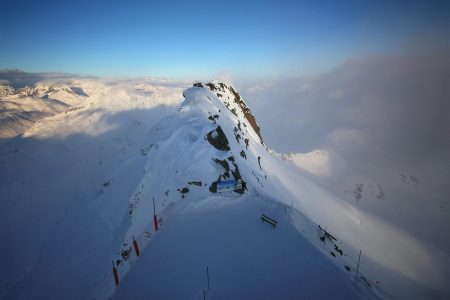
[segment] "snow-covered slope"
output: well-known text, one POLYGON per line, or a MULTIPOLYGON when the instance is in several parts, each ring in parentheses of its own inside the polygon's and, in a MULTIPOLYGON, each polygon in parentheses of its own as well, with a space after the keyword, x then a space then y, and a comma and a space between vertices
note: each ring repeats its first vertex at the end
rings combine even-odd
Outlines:
MULTIPOLYGON (((296 167, 268 149, 255 118, 241 97, 230 85, 220 82, 198 83, 183 92, 179 84, 144 82, 105 82, 89 90, 89 103, 81 109, 44 119, 1 148, 0 195, 4 209, 0 213, 2 239, 9 241, 1 251, 2 256, 9 258, 0 274, 0 296, 6 299, 56 299, 115 298, 202 299, 206 284, 205 267, 210 269, 211 285, 207 291, 208 299, 339 298, 390 298, 389 293, 408 290, 403 295, 422 297, 445 295, 441 284, 448 266, 435 266, 431 254, 443 258, 441 253, 431 252, 409 236, 324 190, 296 167), (242 180, 235 191, 219 192, 223 180, 242 180), (260 220, 261 214, 267 214, 279 222, 275 229, 260 220), (111 269, 111 260, 119 273, 120 285, 115 289, 111 269), (359 248, 364 252, 357 280, 355 271, 359 248), (153 198, 160 228, 156 233, 153 222, 153 198), (139 244, 142 256, 137 258, 132 247, 134 238, 139 244), (411 281, 429 285, 424 287, 411 285, 411 281)), ((318 170, 323 173, 325 164, 321 158, 306 171, 318 170)))
POLYGON ((329 153, 325 150, 315 150, 306 154, 298 153, 287 153, 281 155, 282 159, 289 161, 296 165, 300 169, 304 170, 314 175, 322 177, 330 175, 330 165, 329 160, 330 162, 329 153))
POLYGON ((16 89, 12 86, 0 85, 0 139, 10 138, 22 133, 40 119, 72 110, 78 109, 86 102, 89 95, 85 93, 78 83, 68 85, 66 84, 45 84, 41 83, 33 87, 29 86, 16 89))
MULTIPOLYGON (((372 260, 389 270, 380 270, 372 265, 370 272, 374 278, 393 278, 384 283, 401 298, 448 298, 449 292, 445 279, 450 275, 450 263, 447 240, 442 238, 449 223, 448 214, 446 210, 447 202, 444 196, 429 192, 434 188, 438 189, 441 180, 420 173, 396 169, 388 170, 373 165, 370 169, 359 169, 354 167, 351 161, 346 161, 331 149, 326 150, 318 150, 305 154, 297 153, 277 154, 304 173, 311 180, 328 192, 342 200, 357 213, 360 223, 357 227, 361 235, 351 243, 361 249, 372 260), (310 171, 311 166, 328 170, 327 174, 310 171), (394 271, 404 276, 405 282, 401 283, 395 275, 387 274, 394 271), (315 155, 325 151, 327 155, 315 155), (433 204, 440 203, 439 207, 433 204)), ((347 235, 356 228, 345 229, 347 235)))
MULTIPOLYGON (((25 299, 42 287, 54 287, 57 281, 61 288, 60 292, 42 289, 48 295, 62 295, 67 293, 70 275, 91 282, 87 288, 90 293, 95 289, 95 281, 84 273, 91 268, 78 262, 93 260, 93 278, 98 278, 98 265, 102 249, 99 244, 112 242, 108 236, 114 232, 111 224, 121 223, 121 214, 126 215, 129 196, 133 191, 142 174, 129 171, 139 167, 145 158, 140 151, 140 143, 147 133, 161 118, 175 112, 182 98, 182 90, 177 83, 156 83, 149 79, 136 82, 118 82, 84 81, 82 87, 90 96, 89 101, 83 108, 39 120, 21 135, 6 142, 0 148, 0 197, 2 205, 0 235, 7 243, 1 250, 2 257, 8 257, 0 274, 0 295, 4 297, 7 291, 15 296, 13 286, 20 286, 19 290, 25 299), (109 180, 118 180, 114 173, 119 169, 125 172, 119 191, 112 199, 101 198, 109 180), (126 207, 122 210, 111 205, 116 200, 126 207), (106 235, 99 234, 97 238, 101 243, 96 244, 92 237, 102 230, 106 235), (84 256, 85 252, 75 249, 83 246, 92 255, 84 256), (73 263, 67 275, 65 262, 73 263), (106 218, 110 213, 116 214, 114 218, 106 218), (146 85, 145 92, 140 88, 142 84, 146 85), (83 258, 76 258, 77 251, 83 258), (21 281, 26 288, 22 288, 21 281)), ((86 296, 86 291, 80 288, 80 293, 86 296)))

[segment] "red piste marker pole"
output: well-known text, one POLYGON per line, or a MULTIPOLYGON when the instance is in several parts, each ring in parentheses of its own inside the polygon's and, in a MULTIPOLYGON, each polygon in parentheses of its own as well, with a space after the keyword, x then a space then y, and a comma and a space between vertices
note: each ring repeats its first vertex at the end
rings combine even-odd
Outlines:
POLYGON ((156 212, 155 205, 154 196, 153 199, 154 213, 154 217, 153 219, 155 231, 159 230, 158 229, 158 224, 156 212))
POLYGON ((133 244, 136 255, 137 256, 141 255, 140 254, 139 248, 137 242, 134 237, 133 235, 133 244))
POLYGON ((119 281, 117 269, 115 267, 114 262, 112 262, 113 266, 113 274, 116 288, 119 284, 119 281))

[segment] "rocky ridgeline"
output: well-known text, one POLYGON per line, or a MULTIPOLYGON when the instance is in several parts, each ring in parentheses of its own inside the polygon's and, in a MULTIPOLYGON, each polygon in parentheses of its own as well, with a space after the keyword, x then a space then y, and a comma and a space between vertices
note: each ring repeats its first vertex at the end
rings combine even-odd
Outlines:
MULTIPOLYGON (((251 139, 261 143, 265 148, 259 127, 254 116, 242 98, 233 87, 222 82, 214 81, 203 84, 199 82, 194 83, 193 87, 208 89, 215 94, 220 101, 225 105, 235 118, 235 123, 232 128, 235 140, 238 147, 240 156, 244 159, 251 159, 246 152, 249 148, 251 139), (250 137, 252 128, 254 132, 253 139, 250 137)), ((234 143, 234 139, 230 140, 227 136, 230 132, 225 133, 223 128, 219 124, 215 129, 207 133, 205 138, 215 149, 229 153, 222 159, 212 157, 213 162, 219 166, 223 171, 218 176, 216 180, 212 182, 208 189, 215 194, 218 190, 218 185, 221 181, 234 180, 238 183, 234 191, 238 193, 243 194, 247 189, 247 183, 241 175, 239 168, 238 161, 231 150, 230 142, 234 143)), ((220 117, 220 108, 217 114, 211 113, 208 118, 214 125, 218 124, 220 117)))
POLYGON ((221 99, 229 110, 230 110, 237 118, 238 114, 242 114, 248 122, 258 136, 261 144, 263 144, 263 140, 260 132, 260 128, 256 121, 254 116, 251 111, 237 91, 233 87, 222 82, 209 82, 204 85, 198 81, 192 86, 205 88, 205 86, 215 93, 219 99, 221 99), (240 109, 240 113, 238 112, 236 108, 240 109), (232 97, 228 96, 232 94, 232 97))

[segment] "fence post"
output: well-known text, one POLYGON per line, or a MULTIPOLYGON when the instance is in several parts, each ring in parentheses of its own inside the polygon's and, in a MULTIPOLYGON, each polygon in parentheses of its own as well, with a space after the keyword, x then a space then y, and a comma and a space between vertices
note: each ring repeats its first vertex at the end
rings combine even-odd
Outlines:
POLYGON ((156 212, 154 197, 153 198, 153 202, 154 212, 154 216, 153 220, 155 229, 155 233, 158 229, 158 224, 156 212))
POLYGON ((210 281, 209 272, 209 268, 208 265, 206 270, 207 274, 207 277, 208 289, 210 288, 210 281))
POLYGON ((357 267, 356 271, 355 278, 357 278, 359 269, 361 255, 361 251, 360 249, 359 255, 357 267))

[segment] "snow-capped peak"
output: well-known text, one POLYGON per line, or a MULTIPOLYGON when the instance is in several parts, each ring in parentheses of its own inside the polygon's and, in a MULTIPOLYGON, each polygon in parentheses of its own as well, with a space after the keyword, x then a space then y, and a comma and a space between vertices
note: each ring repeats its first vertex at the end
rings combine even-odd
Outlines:
POLYGON ((209 89, 217 98, 221 100, 228 110, 234 114, 243 124, 246 128, 248 124, 252 128, 253 132, 257 135, 261 144, 263 144, 263 140, 260 132, 260 128, 254 116, 249 108, 243 99, 235 89, 231 85, 217 80, 213 80, 204 84, 200 82, 196 82, 193 86, 198 88, 202 88, 209 89))

